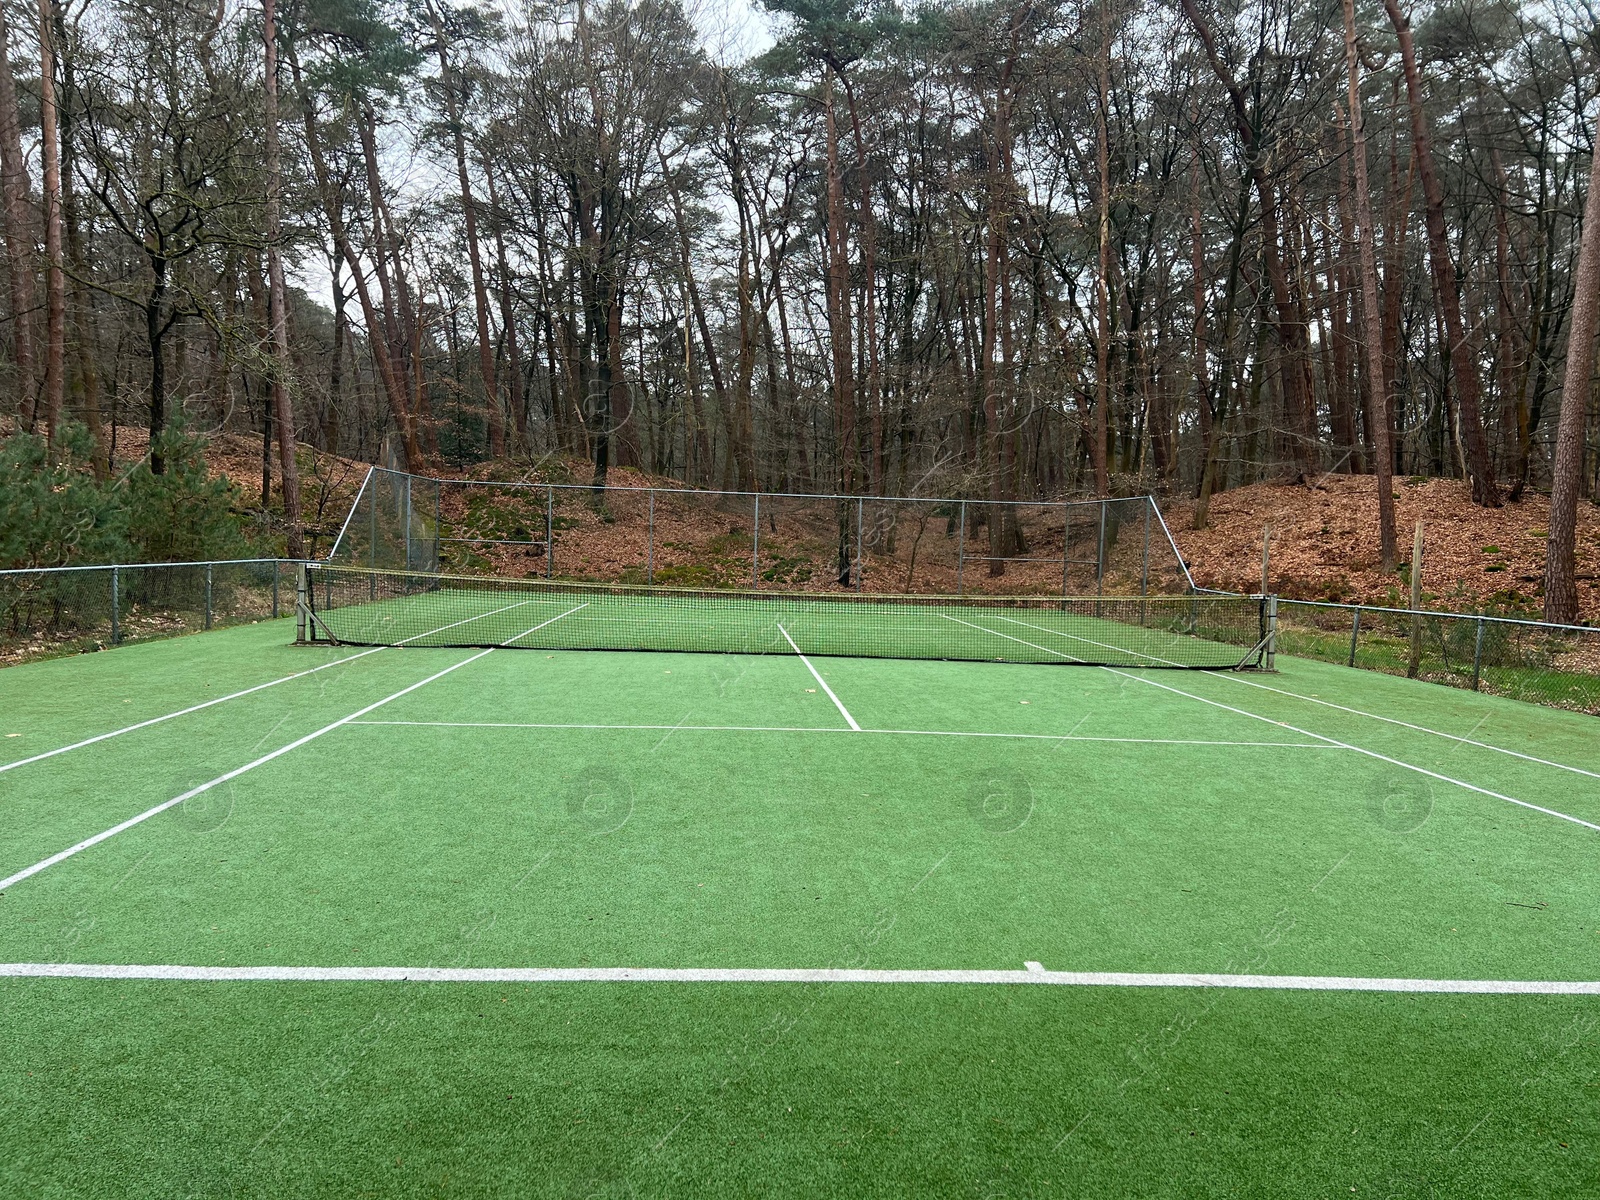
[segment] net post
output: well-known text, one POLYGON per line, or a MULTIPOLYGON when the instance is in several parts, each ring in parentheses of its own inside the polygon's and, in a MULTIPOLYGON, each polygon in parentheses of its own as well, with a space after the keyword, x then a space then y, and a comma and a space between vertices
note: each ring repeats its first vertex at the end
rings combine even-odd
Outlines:
POLYGON ((1266 628, 1265 633, 1264 670, 1275 671, 1276 640, 1278 625, 1278 597, 1274 594, 1268 594, 1263 601, 1266 628))
POLYGON ((864 570, 863 547, 863 528, 864 500, 858 496, 856 508, 856 524, 855 589, 858 593, 861 589, 864 570))
POLYGON ((653 584, 654 519, 655 503, 655 489, 651 488, 648 492, 648 537, 647 560, 647 584, 653 584))
POLYGON ((957 592, 958 596, 964 594, 963 587, 964 565, 964 546, 967 522, 966 509, 967 501, 963 498, 959 503, 958 524, 958 559, 957 592))
POLYGON ((758 491, 754 498, 753 523, 752 585, 752 590, 759 590, 759 548, 760 526, 760 495, 758 491))
POLYGON ((546 579, 553 578, 553 487, 547 487, 546 519, 547 547, 546 579))
POLYGON ((1358 604, 1354 610, 1351 638, 1348 661, 1348 666, 1353 668, 1355 664, 1361 618, 1361 608, 1358 604))
POLYGON ((280 615, 280 608, 279 593, 281 560, 273 559, 272 599, 272 617, 276 620, 280 615))
POLYGON ((114 565, 111 569, 111 643, 114 647, 119 644, 121 639, 120 620, 119 569, 114 565))
POLYGON ((310 591, 309 578, 309 566, 303 562, 297 565, 296 578, 296 644, 303 644, 307 643, 308 625, 307 615, 309 608, 310 591))
POLYGON ((213 565, 208 562, 204 569, 204 615, 203 628, 207 630, 212 629, 213 619, 213 565))
POLYGON ((1475 644, 1472 680, 1472 690, 1477 692, 1480 688, 1482 656, 1485 628, 1485 619, 1480 615, 1476 620, 1475 644))

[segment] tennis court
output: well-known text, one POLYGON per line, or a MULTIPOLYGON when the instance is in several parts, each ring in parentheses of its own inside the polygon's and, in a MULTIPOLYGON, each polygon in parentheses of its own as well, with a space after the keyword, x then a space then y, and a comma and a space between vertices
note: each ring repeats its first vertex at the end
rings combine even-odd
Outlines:
POLYGON ((0 671, 0 1043, 10 1094, 0 1113, 9 1184, 35 1195, 748 1195, 1591 1195, 1600 1136, 1600 749, 1593 718, 1280 656, 1277 673, 1154 669, 1148 661, 1246 655, 1189 613, 1040 607, 769 609, 700 609, 719 633, 695 644, 692 611, 607 596, 393 589, 352 572, 345 601, 322 607, 323 636, 384 645, 292 645, 294 621, 276 621, 0 671), (761 654, 570 649, 664 629, 689 651, 734 646, 761 654), (887 638, 962 661, 871 655, 887 638))

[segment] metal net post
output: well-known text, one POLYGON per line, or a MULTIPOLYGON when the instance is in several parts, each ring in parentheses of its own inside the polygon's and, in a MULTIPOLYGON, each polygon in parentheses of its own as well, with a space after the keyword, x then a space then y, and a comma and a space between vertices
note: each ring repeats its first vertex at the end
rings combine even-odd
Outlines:
POLYGON ((547 536, 546 545, 547 549, 546 578, 553 578, 553 507, 554 491, 553 487, 547 487, 546 520, 546 530, 547 536))
POLYGON ((856 540, 855 563, 855 590, 859 592, 862 587, 862 576, 864 572, 863 550, 862 541, 863 535, 864 501, 858 497, 856 508, 856 540))
POLYGON ((967 502, 963 498, 959 505, 959 512, 957 586, 957 595, 964 594, 963 584, 964 568, 964 548, 967 524, 967 502))
POLYGON ((759 569, 760 547, 760 493, 754 496, 752 536, 752 590, 759 590, 760 582, 759 569))
POLYGON ((120 620, 119 569, 114 565, 111 570, 111 642, 114 647, 120 643, 120 620))

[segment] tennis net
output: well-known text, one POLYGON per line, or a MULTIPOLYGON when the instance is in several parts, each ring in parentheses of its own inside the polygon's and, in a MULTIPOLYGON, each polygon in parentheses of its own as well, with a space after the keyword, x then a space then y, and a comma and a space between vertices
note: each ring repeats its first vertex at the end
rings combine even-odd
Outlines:
POLYGON ((1269 602, 1265 598, 1232 596, 1060 597, 1028 596, 890 596, 868 593, 786 593, 680 589, 392 571, 310 565, 300 586, 304 640, 349 645, 742 653, 1216 669, 1262 666, 1268 650, 1269 602))

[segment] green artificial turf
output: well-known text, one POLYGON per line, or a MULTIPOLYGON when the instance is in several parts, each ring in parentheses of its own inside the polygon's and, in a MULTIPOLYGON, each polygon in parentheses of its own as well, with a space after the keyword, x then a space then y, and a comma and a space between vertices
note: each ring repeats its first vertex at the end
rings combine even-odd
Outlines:
MULTIPOLYGON (((863 731, 858 732, 795 656, 389 648, 0 775, 0 878, 382 700, 379 709, 9 887, 0 898, 0 962, 323 965, 1015 968, 1521 979, 1600 978, 1599 831, 1459 786, 1455 780, 1600 825, 1600 779, 1408 728, 1403 722, 1600 773, 1593 718, 1295 659, 1270 676, 823 657, 812 663, 863 731)), ((170 983, 0 979, 0 1180, 33 1195, 973 1195, 1546 1196, 1591 1194, 1600 1142, 1600 1005, 1592 998, 917 985, 170 983)), ((1 764, 354 654, 284 645, 293 629, 280 621, 0 671, 1 764)))

